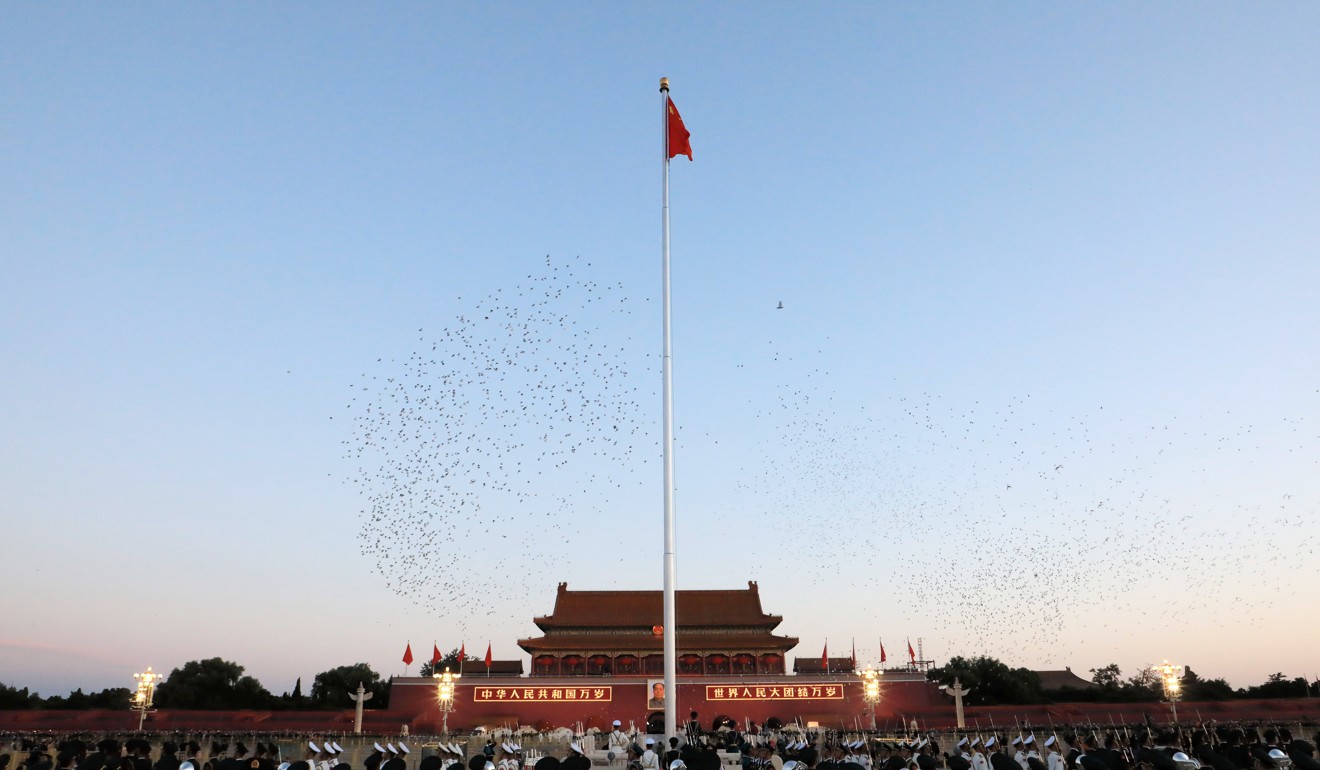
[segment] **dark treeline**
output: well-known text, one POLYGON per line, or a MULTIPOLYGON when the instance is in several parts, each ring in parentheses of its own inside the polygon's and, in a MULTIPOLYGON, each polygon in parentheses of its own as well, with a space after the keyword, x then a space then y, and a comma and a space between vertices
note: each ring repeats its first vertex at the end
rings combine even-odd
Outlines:
MULTIPOLYGON (((360 682, 374 696, 365 706, 374 709, 386 708, 389 704, 390 683, 365 663, 341 666, 317 674, 306 692, 300 679, 295 681, 291 690, 275 695, 253 677, 245 674, 243 665, 217 658, 191 661, 173 670, 155 689, 154 707, 164 709, 232 710, 247 709, 274 710, 339 710, 355 708, 350 695, 356 692, 360 682)), ((86 694, 80 688, 65 696, 57 695, 43 698, 39 693, 0 683, 0 709, 35 709, 58 710, 97 709, 127 709, 133 693, 129 687, 111 688, 86 694)), ((446 665, 457 670, 458 652, 457 648, 442 658, 438 667, 442 670, 446 665)), ((431 663, 425 663, 419 673, 425 677, 431 674, 431 663)), ((475 661, 474 657, 468 656, 464 660, 475 661)))
MULTIPOLYGON (((1004 705, 1067 702, 1156 702, 1164 698, 1160 674, 1147 666, 1125 680, 1117 663, 1090 670, 1092 687, 1065 688, 1056 690, 1045 690, 1037 673, 1024 668, 1013 668, 994 658, 982 656, 974 658, 953 657, 945 666, 929 670, 928 678, 943 685, 952 685, 955 679, 972 692, 963 700, 969 705, 1004 705)), ((1204 679, 1187 666, 1181 681, 1181 699, 1189 701, 1219 701, 1237 699, 1300 698, 1320 694, 1320 680, 1310 682, 1304 677, 1289 678, 1282 673, 1271 674, 1262 684, 1234 690, 1223 678, 1204 679)))
MULTIPOLYGON (((290 690, 276 696, 253 677, 244 674, 244 666, 218 658, 191 661, 172 671, 155 689, 155 708, 214 710, 262 709, 267 710, 341 710, 354 708, 350 695, 356 692, 359 682, 373 695, 366 708, 379 709, 389 707, 390 682, 365 663, 341 666, 317 674, 307 692, 299 678, 290 690)), ((971 692, 963 701, 969 705, 1003 705, 1063 702, 1157 702, 1164 698, 1159 674, 1148 666, 1125 679, 1116 663, 1090 670, 1093 687, 1045 690, 1036 672, 1023 668, 1012 668, 997 659, 983 656, 972 658, 954 657, 944 666, 929 670, 928 678, 943 685, 952 685, 956 677, 971 692)), ((1274 673, 1259 685, 1234 689, 1223 678, 1203 679, 1188 666, 1183 675, 1181 699, 1191 701, 1219 701, 1237 699, 1300 698, 1320 694, 1320 682, 1274 673)), ((0 709, 37 709, 62 710, 127 708, 132 694, 130 688, 110 688, 86 694, 80 688, 65 696, 56 695, 43 698, 39 693, 0 683, 0 709)), ((442 658, 436 668, 459 669, 457 648, 442 658)), ((432 664, 424 663, 419 672, 422 677, 432 674, 432 664)), ((464 660, 476 663, 477 659, 469 655, 464 660)))

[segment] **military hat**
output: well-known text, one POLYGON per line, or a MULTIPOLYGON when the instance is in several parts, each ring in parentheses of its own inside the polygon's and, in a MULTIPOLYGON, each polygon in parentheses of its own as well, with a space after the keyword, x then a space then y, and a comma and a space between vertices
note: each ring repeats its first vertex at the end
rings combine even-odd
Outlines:
POLYGON ((403 754, 407 754, 411 752, 404 742, 400 741, 398 745, 398 750, 403 754))

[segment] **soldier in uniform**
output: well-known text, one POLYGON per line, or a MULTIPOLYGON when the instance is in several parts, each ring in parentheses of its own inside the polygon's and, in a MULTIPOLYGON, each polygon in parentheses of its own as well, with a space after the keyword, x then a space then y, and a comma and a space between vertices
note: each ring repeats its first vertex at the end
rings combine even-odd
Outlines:
POLYGON ((655 740, 649 737, 644 740, 645 745, 645 749, 640 759, 642 770, 659 770, 659 758, 655 751, 655 740))
POLYGON ((337 742, 332 741, 331 746, 334 751, 334 758, 332 762, 331 770, 351 770, 351 766, 345 761, 344 750, 337 742))
POLYGON ((406 764, 401 755, 401 750, 395 747, 393 743, 387 742, 385 746, 388 753, 388 756, 381 765, 380 770, 406 770, 406 764))
POLYGON ((182 749, 183 756, 179 766, 178 770, 201 770, 202 764, 198 756, 201 749, 200 744, 191 739, 183 744, 182 749))
POLYGON ((1033 733, 1028 735, 1024 741, 1025 757, 1027 764, 1029 770, 1047 770, 1039 755, 1035 738, 1033 733))
POLYGON ((989 763, 984 753, 981 736, 979 735, 973 737, 969 744, 971 756, 972 770, 991 770, 989 763))
POLYGON ((933 747, 928 738, 922 738, 918 745, 917 753, 915 757, 919 770, 935 770, 937 766, 936 760, 933 755, 933 747))
POLYGON ((386 751, 378 742, 373 742, 373 749, 364 760, 364 766, 365 770, 378 770, 385 759, 386 751))
POLYGON ((1045 766, 1048 770, 1065 770, 1062 756, 1059 749, 1057 735, 1051 735, 1046 740, 1044 744, 1047 751, 1047 756, 1045 766))
POLYGON ((971 770, 971 757, 967 750, 968 739, 965 737, 960 738, 955 747, 957 753, 946 756, 945 761, 946 767, 950 770, 971 770))
POLYGON ((569 745, 569 753, 561 763, 562 770, 590 770, 591 764, 590 760, 585 757, 583 750, 578 743, 574 742, 569 745))
POLYGON ((629 740, 627 736, 621 729, 621 721, 616 719, 612 723, 612 730, 607 739, 607 755, 612 765, 620 763, 625 757, 629 740))

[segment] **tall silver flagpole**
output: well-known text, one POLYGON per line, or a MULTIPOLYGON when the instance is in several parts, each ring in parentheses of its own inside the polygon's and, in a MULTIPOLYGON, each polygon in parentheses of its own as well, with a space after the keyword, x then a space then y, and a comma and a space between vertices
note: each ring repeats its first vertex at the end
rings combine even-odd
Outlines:
POLYGON ((673 497, 674 481, 672 452, 673 448, 673 425, 670 296, 669 143, 669 86, 667 78, 660 78, 663 111, 662 232, 662 277, 663 333, 662 370, 663 405, 664 561, 663 638, 665 695, 664 704, 666 734, 670 736, 678 735, 677 717, 676 654, 676 610, 675 606, 676 566, 676 544, 673 497))

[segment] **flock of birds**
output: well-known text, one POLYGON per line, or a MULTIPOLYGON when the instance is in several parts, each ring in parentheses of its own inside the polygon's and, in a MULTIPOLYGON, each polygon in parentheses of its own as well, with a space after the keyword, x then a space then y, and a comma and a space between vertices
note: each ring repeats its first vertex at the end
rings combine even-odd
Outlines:
POLYGON ((454 618, 479 618, 525 604, 529 592, 547 593, 547 579, 576 546, 587 542, 607 510, 612 490, 623 486, 646 446, 641 378, 628 365, 629 339, 619 333, 634 308, 618 285, 604 286, 577 275, 581 260, 559 266, 547 257, 544 271, 508 291, 498 290, 474 304, 433 337, 419 328, 418 349, 401 361, 378 359, 380 372, 363 374, 348 405, 353 412, 353 437, 344 443, 356 468, 353 479, 368 500, 359 543, 392 590, 454 618))
MULTIPOLYGON (((935 628, 963 654, 1005 655, 1028 646, 1068 659, 1065 630, 1122 641, 1167 617, 1234 612, 1246 622, 1267 619, 1320 575, 1313 542, 1320 498, 1320 428, 1314 419, 1280 416, 1268 425, 1186 415, 1138 425, 1097 407, 1084 414, 1062 414, 1027 395, 991 405, 935 395, 906 396, 878 389, 868 400, 841 392, 821 353, 780 341, 766 322, 767 346, 736 351, 708 382, 685 370, 686 402, 720 396, 701 431, 676 430, 683 515, 700 561, 706 524, 739 547, 719 550, 740 574, 756 578, 791 535, 794 569, 778 576, 846 595, 860 618, 906 613, 910 628, 935 628), (1296 488, 1251 487, 1282 454, 1295 462, 1279 474, 1296 488)), ((638 540, 637 516, 659 511, 659 363, 653 345, 632 338, 638 307, 619 284, 597 285, 585 260, 559 264, 547 257, 542 271, 471 304, 438 333, 420 329, 414 351, 405 358, 382 359, 352 387, 353 436, 344 442, 365 502, 359 543, 391 589, 451 620, 460 630, 487 628, 492 614, 514 622, 548 611, 553 584, 573 576, 659 565, 658 549, 638 540)), ((793 314, 771 300, 766 309, 781 324, 793 314)))

